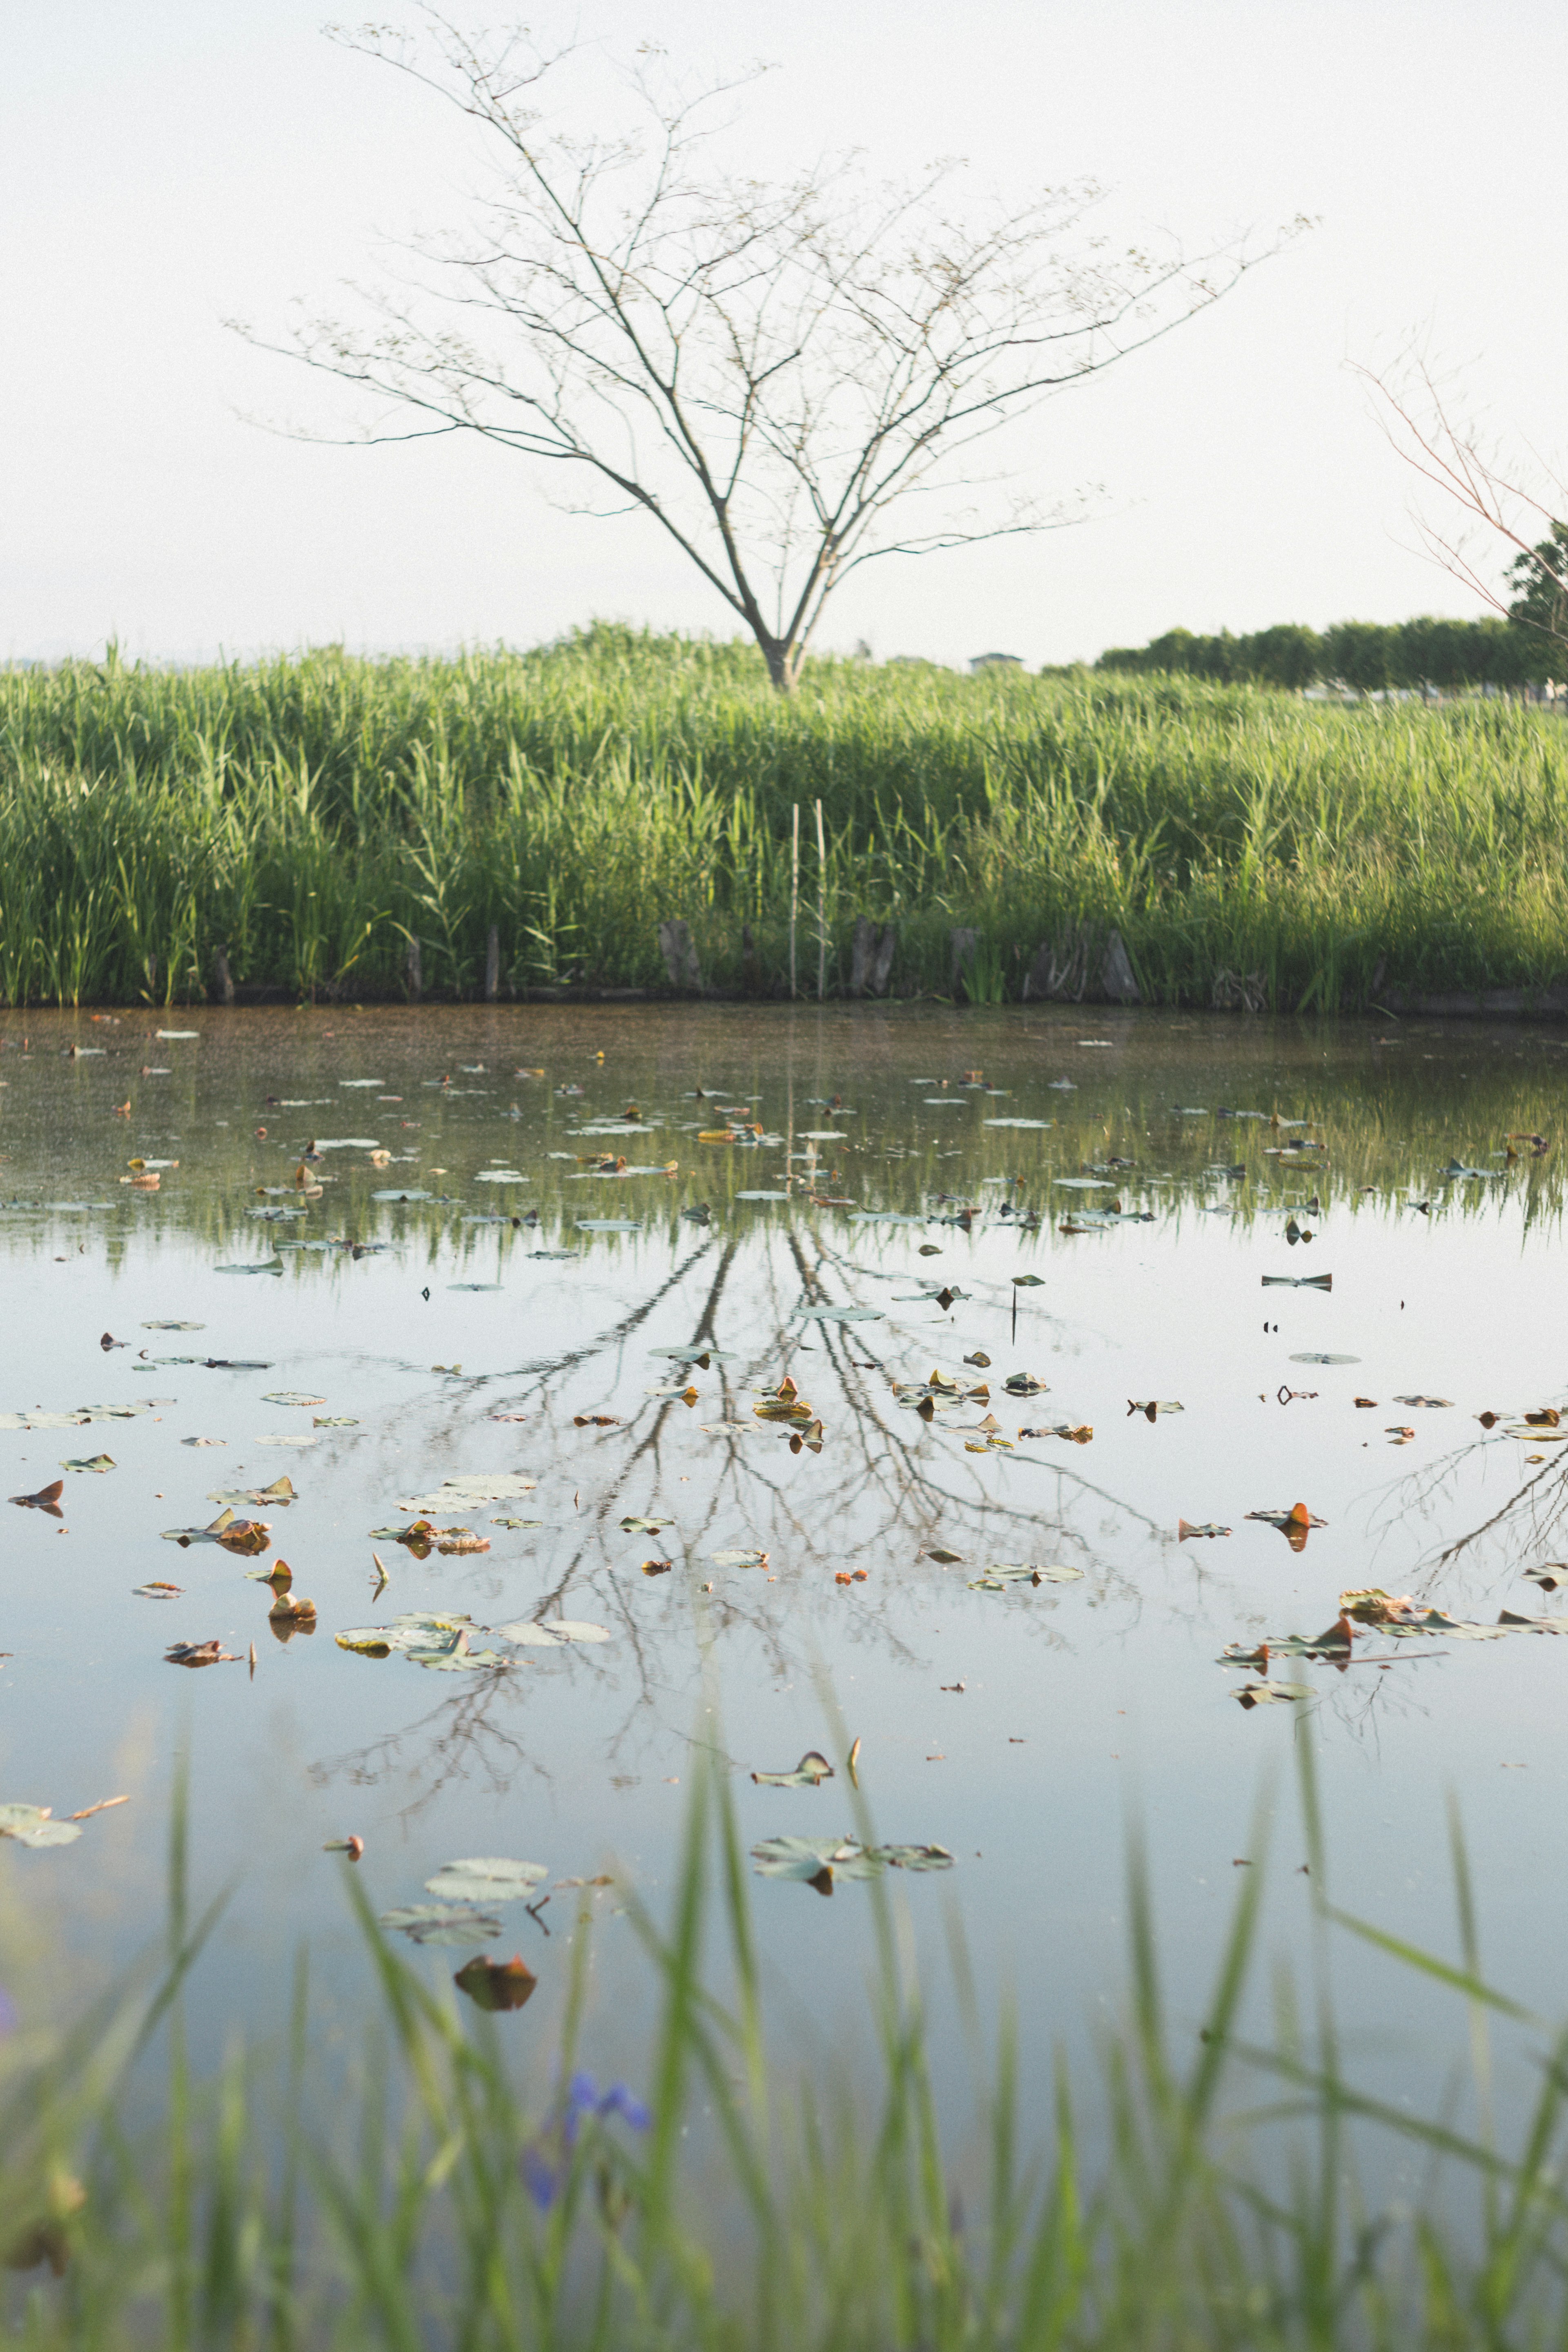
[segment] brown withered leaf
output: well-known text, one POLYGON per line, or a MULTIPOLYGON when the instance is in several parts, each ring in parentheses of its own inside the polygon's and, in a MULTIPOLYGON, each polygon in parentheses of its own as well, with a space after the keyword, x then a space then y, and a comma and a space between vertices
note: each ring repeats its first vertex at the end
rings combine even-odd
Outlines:
POLYGON ((674 1565, 672 1558, 664 1560, 647 1559, 641 1563, 641 1571, 645 1576, 652 1578, 671 1572, 674 1565))
POLYGON ((518 1954, 509 1962, 494 1961, 485 1956, 475 1956, 453 1978, 458 1988, 481 2009, 492 2012, 514 2011, 524 2007, 537 1987, 537 1979, 518 1954))
POLYGON ((58 1519, 63 1519, 64 1515, 59 1507, 59 1498, 63 1491, 63 1479, 58 1479, 34 1493, 16 1495, 8 1499, 18 1507, 37 1509, 58 1519))
POLYGON ((574 1416, 574 1425, 580 1427, 589 1426, 605 1427, 619 1425, 619 1417, 604 1414, 581 1414, 574 1416))
POLYGON ((165 1652, 165 1662, 194 1668, 222 1662, 239 1662, 237 1655, 224 1651, 217 1636, 202 1643, 175 1643, 165 1652))

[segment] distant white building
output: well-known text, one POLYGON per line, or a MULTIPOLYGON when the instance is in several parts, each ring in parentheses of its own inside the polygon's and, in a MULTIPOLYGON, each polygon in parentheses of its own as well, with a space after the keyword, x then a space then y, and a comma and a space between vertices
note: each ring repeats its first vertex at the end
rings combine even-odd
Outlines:
POLYGON ((971 675, 977 675, 991 669, 1023 669, 1025 666, 1022 657, 1001 652, 989 652, 972 658, 970 662, 971 675))

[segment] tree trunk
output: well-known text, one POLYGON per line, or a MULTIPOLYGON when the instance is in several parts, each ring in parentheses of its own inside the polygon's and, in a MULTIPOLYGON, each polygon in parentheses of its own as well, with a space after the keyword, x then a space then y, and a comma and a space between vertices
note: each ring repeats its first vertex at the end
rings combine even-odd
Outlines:
POLYGON ((797 683, 801 652, 769 637, 759 636, 758 641, 767 667, 770 681, 776 690, 786 697, 794 695, 797 683))

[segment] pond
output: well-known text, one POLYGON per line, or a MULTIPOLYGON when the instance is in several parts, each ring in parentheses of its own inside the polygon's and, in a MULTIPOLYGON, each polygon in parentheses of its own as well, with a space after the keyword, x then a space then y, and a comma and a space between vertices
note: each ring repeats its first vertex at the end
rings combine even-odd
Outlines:
MULTIPOLYGON (((832 2038, 858 2002, 868 1941, 866 1889, 831 1850, 851 1830, 848 1749, 933 1987, 960 1928, 985 2010, 1012 1986, 1031 2067, 1091 2027, 1123 1980, 1129 1829, 1148 1853, 1163 1958, 1176 2006, 1196 2012, 1242 1869, 1270 1867, 1268 1935, 1288 1950, 1306 1921, 1292 1749, 1313 1742, 1340 1902, 1410 1940, 1456 1952, 1447 1796, 1460 1804, 1487 1948, 1510 1990, 1555 2014, 1567 1910, 1568 1643, 1559 1643, 1564 1485, 1561 1112, 1568 1041, 1550 1028, 1284 1023, 1115 1012, 532 1006, 8 1016, 0 1072, 0 1203, 8 1381, 0 1447, 6 1507, 0 1801, 69 1814, 126 1794, 58 1847, 0 1844, 6 1913, 89 1978, 158 1933, 170 1788, 188 1771, 195 1886, 233 1892, 195 2001, 212 2047, 237 2018, 268 2021, 300 1939, 345 2013, 367 1973, 332 1841, 363 1840, 355 1876, 377 1912, 448 1900, 500 1923, 472 1941, 539 1974, 527 2028, 543 2048, 580 1920, 595 1916, 605 2036, 634 2075, 646 1989, 621 1900, 628 1879, 657 1910, 671 1881, 695 1759, 716 1752, 755 1857, 754 1916, 789 2034, 832 2038), (542 1864, 510 1887, 431 1878, 474 1855, 542 1864), (237 1548, 210 1538, 222 1512, 260 1526, 237 1548)), ((1370 1951, 1342 1980, 1395 2081, 1424 2063, 1411 1990, 1370 1951)), ((958 2002, 932 1991, 939 2056, 963 2075, 958 2002)), ((434 1982, 470 1956, 440 1943, 417 1953, 434 1982)))

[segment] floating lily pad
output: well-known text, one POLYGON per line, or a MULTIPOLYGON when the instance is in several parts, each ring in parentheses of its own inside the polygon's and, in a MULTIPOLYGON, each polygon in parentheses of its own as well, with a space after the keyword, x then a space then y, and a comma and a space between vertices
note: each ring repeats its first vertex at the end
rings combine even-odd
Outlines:
POLYGON ((442 1903, 477 1905, 489 1908, 510 1902, 527 1899, 548 1873, 548 1865, 499 1857, 478 1857, 446 1863, 426 1884, 426 1890, 442 1903))
POLYGON ((311 1407, 322 1404, 326 1402, 325 1398, 319 1395, 300 1391, 264 1392, 263 1401, 287 1406, 311 1407))
POLYGON ((380 1915, 378 1926, 407 1935, 416 1944, 449 1947, 483 1944, 500 1935, 500 1922, 470 1906, 439 1902, 401 1906, 380 1915))
POLYGON ((782 1787, 816 1787, 825 1780, 835 1777, 834 1769, 818 1751, 807 1751, 792 1771, 778 1773, 753 1771, 750 1778, 758 1785, 782 1787))
POLYGON ((33 1849, 60 1846, 75 1843, 82 1834, 79 1825, 67 1821, 57 1821, 51 1818, 49 1809, 17 1803, 0 1804, 0 1836, 33 1849))
POLYGON ((1001 1591, 1022 1584, 1036 1586, 1047 1582, 1066 1582, 1080 1580, 1086 1571, 1076 1567, 1062 1565, 1023 1563, 997 1563, 990 1565, 984 1575, 969 1581, 969 1590, 1001 1591))
POLYGON ((538 1480, 524 1474, 468 1474, 447 1479, 437 1491, 408 1500, 399 1499, 397 1508, 441 1516, 465 1511, 481 1504, 503 1502, 536 1490, 538 1480))

